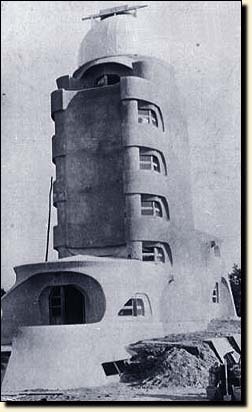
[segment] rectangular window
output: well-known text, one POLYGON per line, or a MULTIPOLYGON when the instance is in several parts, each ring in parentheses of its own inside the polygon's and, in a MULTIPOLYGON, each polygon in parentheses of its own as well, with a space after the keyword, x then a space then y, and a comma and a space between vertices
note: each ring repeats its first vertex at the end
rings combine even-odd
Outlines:
POLYGON ((157 247, 156 249, 155 247, 155 261, 164 263, 165 261, 164 252, 162 248, 157 247))
POLYGON ((157 157, 153 156, 152 157, 152 166, 154 171, 160 172, 160 165, 157 157))
POLYGON ((142 251, 142 255, 143 261, 155 261, 155 258, 154 247, 143 247, 142 251))
POLYGON ((152 170, 160 173, 160 165, 159 161, 157 157, 153 155, 144 155, 140 154, 140 169, 147 170, 152 170))
POLYGON ((151 156, 149 155, 140 155, 140 169, 151 170, 152 170, 152 165, 151 156))
POLYGON ((138 122, 141 123, 149 124, 150 123, 149 110, 147 109, 139 109, 138 112, 138 122))
POLYGON ((156 127, 158 127, 158 121, 157 116, 154 110, 149 108, 145 108, 141 107, 142 108, 138 108, 138 123, 152 124, 156 127))
POLYGON ((144 200, 144 199, 142 194, 141 203, 141 214, 147 216, 153 216, 162 217, 163 215, 162 211, 162 207, 159 201, 153 200, 144 200))
POLYGON ((142 253, 142 260, 146 262, 149 261, 156 262, 160 262, 164 263, 165 261, 165 255, 164 251, 162 247, 155 246, 151 246, 149 247, 143 246, 142 253))
POLYGON ((153 215, 153 202, 151 201, 141 201, 141 214, 144 215, 153 215))

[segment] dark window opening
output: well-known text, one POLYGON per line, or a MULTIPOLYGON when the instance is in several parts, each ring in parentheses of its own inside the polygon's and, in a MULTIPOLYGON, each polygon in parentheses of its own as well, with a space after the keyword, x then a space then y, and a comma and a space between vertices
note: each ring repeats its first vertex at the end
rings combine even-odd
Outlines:
POLYGON ((153 262, 160 262, 164 263, 165 261, 165 256, 164 251, 161 247, 155 246, 148 246, 150 247, 143 246, 142 251, 142 257, 143 261, 148 262, 152 261, 153 262))
POLYGON ((53 287, 51 292, 49 296, 49 306, 50 324, 80 324, 85 323, 85 300, 83 295, 76 287, 69 285, 59 286, 53 287))
POLYGON ((95 86, 97 87, 101 87, 109 85, 112 85, 120 82, 120 76, 119 76, 115 74, 105 74, 107 75, 103 75, 96 79, 95 86))
POLYGON ((106 376, 110 376, 114 375, 119 374, 119 372, 117 368, 116 367, 114 362, 105 362, 107 363, 102 363, 102 366, 106 375, 106 376))
POLYGON ((116 360, 118 361, 110 362, 106 362, 102 363, 102 366, 106 375, 106 376, 110 376, 123 373, 125 370, 125 360, 116 360))
POLYGON ((213 290, 212 295, 212 302, 215 303, 219 303, 219 286, 218 282, 216 282, 215 287, 213 290))

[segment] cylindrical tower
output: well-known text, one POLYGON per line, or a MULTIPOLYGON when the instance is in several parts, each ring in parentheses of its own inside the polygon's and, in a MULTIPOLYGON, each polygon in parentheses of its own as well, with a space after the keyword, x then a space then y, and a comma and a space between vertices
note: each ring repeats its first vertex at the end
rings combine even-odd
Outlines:
POLYGON ((193 227, 192 205, 188 163, 188 142, 185 121, 182 117, 172 68, 161 60, 143 55, 141 41, 136 38, 138 18, 128 13, 103 18, 92 27, 83 40, 79 55, 79 67, 71 77, 63 76, 57 80, 58 89, 52 93, 52 116, 55 122, 55 135, 53 139, 53 160, 56 166, 56 181, 54 185, 54 201, 58 214, 58 224, 54 229, 54 247, 59 251, 59 258, 79 254, 93 254, 99 256, 113 256, 172 264, 181 247, 181 241, 193 227))

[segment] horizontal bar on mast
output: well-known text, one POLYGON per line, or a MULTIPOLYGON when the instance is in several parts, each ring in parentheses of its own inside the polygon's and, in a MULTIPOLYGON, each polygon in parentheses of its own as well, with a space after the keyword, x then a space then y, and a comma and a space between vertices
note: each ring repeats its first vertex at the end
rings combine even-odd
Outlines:
POLYGON ((101 19, 106 17, 118 14, 122 14, 126 13, 130 11, 136 10, 142 8, 149 7, 146 5, 141 5, 131 6, 126 5, 122 6, 119 6, 117 7, 100 10, 98 14, 88 15, 90 16, 84 17, 83 16, 82 21, 92 19, 101 18, 101 19))

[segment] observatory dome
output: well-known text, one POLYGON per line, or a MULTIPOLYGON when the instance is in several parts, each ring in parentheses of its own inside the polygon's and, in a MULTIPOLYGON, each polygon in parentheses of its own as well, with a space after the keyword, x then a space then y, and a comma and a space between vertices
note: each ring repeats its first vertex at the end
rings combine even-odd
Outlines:
POLYGON ((139 20, 134 16, 130 14, 123 14, 121 15, 115 15, 98 22, 94 20, 93 27, 88 32, 82 41, 79 52, 78 61, 79 67, 93 60, 109 56, 131 54, 142 54, 142 43, 139 36, 143 30, 140 26, 139 20))

